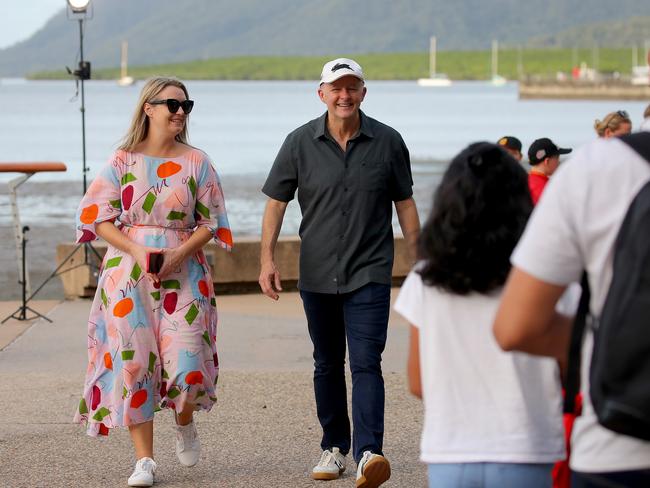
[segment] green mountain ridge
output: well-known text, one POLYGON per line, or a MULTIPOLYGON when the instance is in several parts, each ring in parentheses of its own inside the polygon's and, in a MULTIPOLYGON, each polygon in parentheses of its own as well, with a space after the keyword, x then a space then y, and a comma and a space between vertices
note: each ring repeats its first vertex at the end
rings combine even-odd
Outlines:
MULTIPOLYGON (((617 22, 624 26, 642 16, 650 16, 650 2, 646 0, 620 0, 614 4, 606 0, 548 0, 542 4, 536 0, 493 0, 486 2, 474 0, 371 0, 356 2, 341 0, 240 0, 236 2, 222 0, 93 0, 93 17, 85 23, 85 57, 96 68, 118 67, 121 41, 129 41, 129 64, 134 65, 149 65, 238 56, 332 56, 340 54, 426 52, 430 35, 436 35, 440 51, 489 49, 491 39, 498 39, 505 45, 525 45, 531 37, 547 43, 570 33, 572 29, 584 29, 593 24, 617 22)), ((22 76, 35 71, 60 69, 77 64, 79 45, 77 24, 69 21, 63 9, 29 39, 0 51, 0 76, 22 76)))

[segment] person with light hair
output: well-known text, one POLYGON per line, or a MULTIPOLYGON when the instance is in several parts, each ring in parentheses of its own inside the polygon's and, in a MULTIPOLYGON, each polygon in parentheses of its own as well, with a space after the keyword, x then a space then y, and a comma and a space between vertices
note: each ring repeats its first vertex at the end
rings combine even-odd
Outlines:
POLYGON ((632 129, 632 124, 628 112, 623 110, 619 110, 614 112, 609 113, 601 120, 596 119, 594 123, 594 128, 599 137, 609 138, 631 133, 632 129))
POLYGON ((176 454, 182 466, 194 466, 199 460, 200 446, 192 412, 199 410, 209 411, 215 403, 218 366, 216 343, 217 311, 210 269, 202 249, 213 238, 223 249, 230 250, 233 244, 220 182, 209 156, 188 143, 188 117, 194 105, 184 84, 175 78, 156 77, 147 81, 143 87, 127 135, 88 189, 79 206, 76 218, 77 243, 91 242, 101 236, 108 243, 88 321, 88 366, 83 393, 74 421, 87 425, 87 433, 92 436, 106 435, 115 427, 128 427, 137 461, 128 486, 153 486, 156 467, 153 457, 153 412, 166 408, 175 412, 176 454))

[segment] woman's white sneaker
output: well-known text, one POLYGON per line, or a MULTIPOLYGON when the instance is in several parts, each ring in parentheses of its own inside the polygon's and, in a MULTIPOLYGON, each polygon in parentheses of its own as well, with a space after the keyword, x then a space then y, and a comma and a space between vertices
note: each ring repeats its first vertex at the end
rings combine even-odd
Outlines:
POLYGON ((143 457, 136 462, 135 468, 128 480, 128 486, 135 487, 151 487, 154 483, 154 476, 156 467, 156 463, 150 457, 143 457))
POLYGON ((370 451, 365 451, 358 465, 356 483, 355 488, 374 488, 378 487, 390 478, 391 473, 390 464, 387 459, 383 456, 375 454, 370 451))
POLYGON ((345 455, 340 452, 339 448, 335 447, 330 450, 324 450, 321 456, 319 463, 312 469, 312 478, 316 480, 330 480, 337 479, 345 471, 346 463, 345 455))
POLYGON ((175 427, 176 431, 176 454, 181 464, 188 467, 192 467, 198 462, 200 454, 200 443, 195 423, 193 420, 191 423, 183 426, 177 424, 175 427))

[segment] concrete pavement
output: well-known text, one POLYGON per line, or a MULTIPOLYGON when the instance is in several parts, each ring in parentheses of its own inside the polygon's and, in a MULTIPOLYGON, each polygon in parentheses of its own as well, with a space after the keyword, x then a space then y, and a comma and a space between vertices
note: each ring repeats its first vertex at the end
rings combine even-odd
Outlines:
MULTIPOLYGON (((197 413, 197 424, 203 447, 200 463, 193 468, 182 468, 175 456, 171 413, 157 413, 155 425, 155 456, 158 466, 156 486, 167 487, 354 487, 355 466, 348 455, 348 469, 340 480, 327 482, 310 480, 309 472, 319 457, 320 428, 316 417, 311 376, 312 364, 310 344, 298 293, 284 293, 278 304, 260 295, 218 296, 219 323, 218 342, 221 366, 217 404, 211 413, 197 413)), ((36 321, 0 353, 0 487, 102 487, 125 486, 134 462, 128 432, 122 428, 112 431, 109 437, 98 440, 86 436, 82 427, 70 423, 81 393, 86 363, 86 323, 91 301, 63 301, 47 314, 54 322, 36 321)), ((408 333, 406 324, 396 314, 392 314, 383 366, 387 393, 384 449, 392 465, 393 475, 384 486, 406 488, 427 486, 425 468, 417 459, 422 410, 421 404, 407 393, 405 367, 408 333)), ((0 335, 10 336, 18 325, 10 321, 0 327, 0 335)))

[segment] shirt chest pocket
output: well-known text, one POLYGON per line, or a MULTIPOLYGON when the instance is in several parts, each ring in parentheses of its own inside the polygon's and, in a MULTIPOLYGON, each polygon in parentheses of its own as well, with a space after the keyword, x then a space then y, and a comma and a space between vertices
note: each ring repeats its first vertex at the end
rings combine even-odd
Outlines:
POLYGON ((388 185, 388 177, 389 173, 388 168, 388 163, 379 161, 362 161, 360 167, 360 175, 359 188, 363 191, 383 191, 387 189, 388 185))

